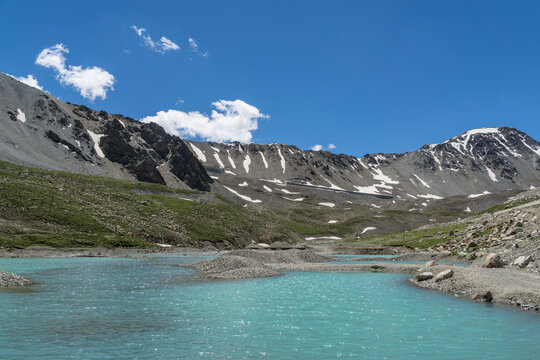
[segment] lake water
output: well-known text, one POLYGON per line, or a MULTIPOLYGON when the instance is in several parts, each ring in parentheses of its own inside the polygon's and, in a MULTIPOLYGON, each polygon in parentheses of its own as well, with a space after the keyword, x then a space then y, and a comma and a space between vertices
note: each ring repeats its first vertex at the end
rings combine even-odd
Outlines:
POLYGON ((38 283, 28 288, 0 291, 0 359, 330 359, 335 358, 378 359, 534 359, 540 356, 540 318, 538 314, 495 305, 479 304, 411 286, 406 281, 407 276, 402 274, 289 272, 281 277, 235 281, 206 281, 195 271, 173 265, 197 261, 202 257, 161 257, 146 259, 82 258, 38 259, 0 259, 0 269, 25 275, 38 283))

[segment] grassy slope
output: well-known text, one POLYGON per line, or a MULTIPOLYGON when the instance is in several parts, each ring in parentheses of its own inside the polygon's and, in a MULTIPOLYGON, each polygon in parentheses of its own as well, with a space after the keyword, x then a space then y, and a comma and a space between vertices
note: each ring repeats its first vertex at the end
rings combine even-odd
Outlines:
POLYGON ((291 235, 290 231, 264 216, 242 208, 217 196, 191 191, 173 189, 155 184, 120 180, 53 171, 41 170, 0 162, 0 246, 23 247, 38 245, 57 247, 87 247, 100 246, 109 247, 126 246, 149 247, 156 243, 165 243, 187 246, 199 246, 204 242, 220 243, 225 245, 242 246, 254 240, 267 241, 282 240, 291 235), (197 199, 204 196, 213 198, 204 202, 183 200, 187 198, 197 199))
POLYGON ((405 246, 413 248, 426 249, 434 245, 442 244, 451 240, 458 236, 460 231, 464 230, 470 223, 468 222, 457 222, 421 229, 417 229, 409 231, 370 236, 355 241, 360 241, 364 243, 395 246, 405 246))

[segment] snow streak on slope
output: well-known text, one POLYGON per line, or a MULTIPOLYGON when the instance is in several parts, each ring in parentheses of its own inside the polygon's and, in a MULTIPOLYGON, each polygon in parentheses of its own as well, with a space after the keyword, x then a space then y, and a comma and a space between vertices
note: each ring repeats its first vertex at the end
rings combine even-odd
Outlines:
POLYGON ((243 162, 243 165, 245 170, 248 175, 249 172, 249 167, 251 163, 251 160, 249 154, 246 154, 245 158, 243 162))
POLYGON ((201 162, 206 162, 206 157, 203 151, 201 150, 197 147, 191 143, 190 144, 191 146, 198 158, 201 162))
POLYGON ((284 158, 281 152, 279 146, 278 149, 278 153, 280 157, 280 160, 281 166, 283 170, 283 174, 285 173, 285 169, 286 163, 284 158))
POLYGON ((103 134, 96 134, 89 130, 87 130, 87 131, 91 138, 94 143, 94 149, 97 155, 102 158, 105 158, 105 156, 99 145, 100 138, 104 136, 103 134))
POLYGON ((225 166, 221 160, 218 153, 217 152, 213 154, 220 167, 220 168, 224 168, 225 166))
POLYGON ((262 201, 258 199, 253 199, 248 196, 242 195, 236 191, 226 186, 223 187, 227 189, 227 190, 236 195, 242 199, 249 202, 256 203, 261 203, 262 201))
POLYGON ((268 169, 268 164, 264 154, 262 151, 259 151, 260 154, 262 158, 262 160, 266 169, 268 169))

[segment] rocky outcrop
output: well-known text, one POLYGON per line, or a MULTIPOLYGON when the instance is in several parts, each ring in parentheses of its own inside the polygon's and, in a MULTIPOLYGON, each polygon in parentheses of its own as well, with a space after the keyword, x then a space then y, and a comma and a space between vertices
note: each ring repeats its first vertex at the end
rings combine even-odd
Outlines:
POLYGON ((208 191, 213 181, 199 161, 191 152, 180 138, 166 133, 158 124, 144 124, 124 116, 91 109, 85 106, 65 103, 40 90, 27 86, 8 76, 0 73, 0 159, 22 165, 94 175, 136 180, 169 185, 169 186, 208 191))

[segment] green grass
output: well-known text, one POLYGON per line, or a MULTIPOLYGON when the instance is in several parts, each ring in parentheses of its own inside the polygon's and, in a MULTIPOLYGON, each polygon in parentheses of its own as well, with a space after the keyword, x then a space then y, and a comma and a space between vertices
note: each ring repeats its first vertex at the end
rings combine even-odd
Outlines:
POLYGON ((36 169, 0 162, 0 246, 21 248, 36 245, 61 248, 74 247, 152 247, 156 243, 165 243, 186 246, 202 246, 204 242, 226 242, 226 246, 240 246, 253 240, 267 241, 284 239, 292 234, 287 229, 261 214, 254 213, 220 197, 197 191, 175 189, 155 184, 36 169), (214 199, 207 202, 197 201, 209 197, 214 199), (180 197, 190 198, 196 201, 185 200, 180 197))
POLYGON ((471 223, 454 223, 446 225, 438 226, 425 229, 420 229, 397 233, 393 233, 381 235, 376 235, 351 241, 360 241, 375 244, 395 246, 406 246, 412 248, 416 248, 425 249, 437 244, 445 243, 455 238, 458 232, 466 228, 471 223), (449 235, 452 230, 455 235, 449 235))
POLYGON ((516 207, 522 205, 538 200, 540 200, 540 197, 535 197, 537 198, 526 199, 519 201, 508 203, 504 203, 496 205, 485 210, 480 213, 493 213, 498 211, 516 207))

